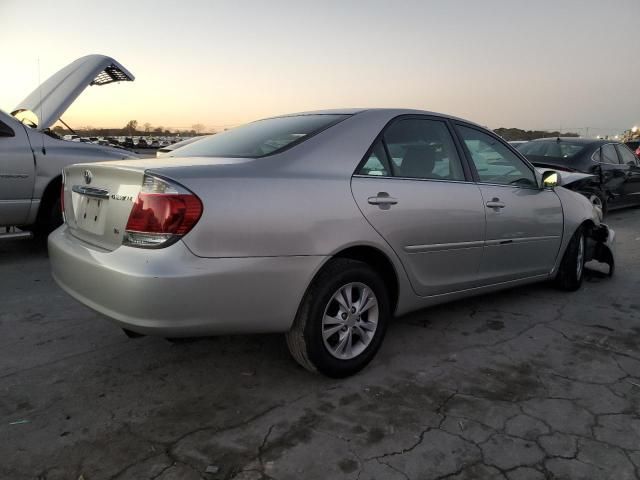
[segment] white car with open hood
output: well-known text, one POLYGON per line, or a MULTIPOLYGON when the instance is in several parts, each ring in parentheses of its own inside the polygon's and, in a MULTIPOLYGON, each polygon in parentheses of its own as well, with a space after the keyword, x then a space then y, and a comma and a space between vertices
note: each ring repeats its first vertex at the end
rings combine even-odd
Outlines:
POLYGON ((0 110, 0 226, 6 233, 0 233, 0 238, 12 238, 31 235, 30 231, 46 234, 62 223, 60 204, 61 172, 63 168, 72 164, 112 160, 132 159, 138 156, 121 149, 60 139, 51 133, 50 129, 87 86, 100 86, 122 81, 134 81, 134 76, 113 58, 101 55, 87 55, 76 60, 52 76, 39 86, 16 107, 10 115, 0 110), (13 227, 18 227, 26 231, 15 231, 13 227))

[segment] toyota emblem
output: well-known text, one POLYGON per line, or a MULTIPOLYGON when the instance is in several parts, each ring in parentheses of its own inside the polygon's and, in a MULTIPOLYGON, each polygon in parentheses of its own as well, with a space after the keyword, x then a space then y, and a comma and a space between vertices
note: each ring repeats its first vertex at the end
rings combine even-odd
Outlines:
POLYGON ((85 170, 84 169, 83 176, 86 184, 90 184, 92 180, 92 174, 89 169, 85 170))

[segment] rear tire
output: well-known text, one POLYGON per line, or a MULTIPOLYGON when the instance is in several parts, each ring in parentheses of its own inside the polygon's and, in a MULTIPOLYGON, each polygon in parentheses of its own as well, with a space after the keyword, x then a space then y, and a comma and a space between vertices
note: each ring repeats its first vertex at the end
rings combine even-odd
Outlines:
POLYGON ((366 263, 351 259, 337 258, 329 261, 312 282, 302 301, 292 327, 286 335, 287 344, 294 359, 308 371, 317 371, 332 378, 342 378, 355 374, 366 366, 376 354, 383 340, 390 316, 390 304, 388 292, 380 275, 366 263))
POLYGON ((586 256, 586 243, 585 228, 581 225, 573 235, 566 249, 556 276, 555 281, 556 286, 561 289, 567 291, 574 291, 579 289, 582 283, 584 275, 584 267, 586 256))

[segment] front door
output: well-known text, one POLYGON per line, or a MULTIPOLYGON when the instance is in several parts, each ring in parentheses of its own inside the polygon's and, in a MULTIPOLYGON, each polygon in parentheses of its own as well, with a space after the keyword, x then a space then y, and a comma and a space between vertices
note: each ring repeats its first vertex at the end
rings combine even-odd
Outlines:
POLYGON ((400 117, 387 128, 382 136, 374 145, 352 180, 352 192, 359 207, 368 221, 391 246, 403 263, 415 292, 421 296, 430 296, 477 286, 484 242, 485 214, 480 191, 466 173, 446 122, 432 117, 400 117))
POLYGON ((35 168, 33 155, 24 126, 10 119, 4 119, 4 114, 0 113, 0 226, 7 226, 20 225, 27 221, 31 205, 34 183, 35 168))
POLYGON ((475 127, 459 124, 457 128, 476 172, 486 214, 486 241, 480 272, 483 283, 491 284, 549 273, 553 267, 561 244, 563 228, 563 215, 560 200, 553 190, 539 188, 533 168, 516 154, 505 142, 475 127))

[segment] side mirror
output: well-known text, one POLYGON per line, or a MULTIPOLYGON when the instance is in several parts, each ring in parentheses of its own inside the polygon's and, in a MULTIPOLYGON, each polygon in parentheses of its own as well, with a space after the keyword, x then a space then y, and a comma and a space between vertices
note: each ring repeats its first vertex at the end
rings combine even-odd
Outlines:
POLYGON ((542 173, 542 184, 543 188, 553 188, 560 185, 560 174, 556 171, 548 170, 542 173))

